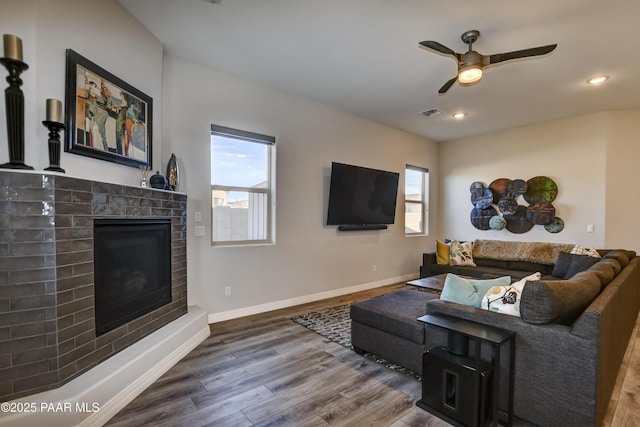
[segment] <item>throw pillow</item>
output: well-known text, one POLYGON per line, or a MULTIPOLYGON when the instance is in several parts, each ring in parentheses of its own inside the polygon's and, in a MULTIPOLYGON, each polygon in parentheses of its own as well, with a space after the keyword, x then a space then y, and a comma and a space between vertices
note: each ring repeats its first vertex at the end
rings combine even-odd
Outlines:
POLYGON ((586 270, 596 263, 600 261, 600 258, 596 258, 588 255, 579 255, 573 254, 570 265, 564 279, 568 279, 572 278, 576 274, 586 270))
POLYGON ((565 277, 569 269, 571 263, 572 255, 568 252, 560 252, 556 261, 553 269, 552 276, 562 279, 565 277))
POLYGON ((446 243, 436 240, 436 263, 442 265, 450 265, 450 244, 446 243))
POLYGON ((461 266, 477 266, 473 261, 472 252, 472 243, 470 242, 461 243, 461 242, 455 240, 451 243, 450 254, 450 265, 461 266))
POLYGON ((483 297, 489 289, 495 286, 507 286, 511 281, 510 275, 487 280, 472 279, 468 279, 449 273, 446 277, 440 297, 441 300, 447 301, 479 308, 483 297))
POLYGON ((570 253, 572 254, 581 255, 585 255, 590 256, 596 258, 600 258, 601 256, 596 249, 593 248, 587 249, 583 247, 578 244, 576 244, 570 253))
POLYGON ((535 324, 557 323, 565 325, 571 325, 577 319, 600 292, 601 284, 597 275, 590 272, 579 273, 569 282, 563 280, 543 280, 530 283, 524 287, 521 306, 521 317, 524 322, 535 324))
POLYGON ((520 317, 520 301, 523 289, 527 281, 535 281, 539 280, 541 276, 541 272, 536 272, 508 286, 495 286, 488 290, 482 299, 480 308, 499 313, 520 317))

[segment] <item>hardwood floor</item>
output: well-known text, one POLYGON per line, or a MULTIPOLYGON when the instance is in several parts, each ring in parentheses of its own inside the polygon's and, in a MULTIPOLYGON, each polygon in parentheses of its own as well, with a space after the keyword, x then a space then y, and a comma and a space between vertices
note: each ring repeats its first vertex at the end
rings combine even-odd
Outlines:
MULTIPOLYGON (((309 426, 390 426, 397 427, 450 425, 414 406, 421 394, 421 384, 414 379, 381 366, 291 321, 292 316, 373 297, 403 288, 405 284, 397 284, 363 292, 211 325, 211 336, 109 421, 108 426, 309 426)), ((625 361, 625 373, 621 374, 607 416, 606 426, 640 426, 638 406, 640 402, 640 338, 636 337, 638 322, 625 361)))

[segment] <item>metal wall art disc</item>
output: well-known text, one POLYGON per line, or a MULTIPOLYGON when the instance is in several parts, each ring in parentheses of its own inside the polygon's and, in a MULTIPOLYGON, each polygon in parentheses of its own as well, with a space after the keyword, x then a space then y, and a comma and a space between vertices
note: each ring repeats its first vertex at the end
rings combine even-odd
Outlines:
POLYGON ((553 202, 557 195, 558 189, 556 183, 551 178, 543 176, 538 176, 532 178, 527 181, 527 189, 523 196, 526 201, 530 204, 542 201, 553 202))
POLYGON ((506 220, 502 217, 500 215, 496 215, 491 218, 489 222, 489 227, 494 230, 501 230, 505 228, 506 224, 506 220))
POLYGON ((493 181, 489 186, 493 194, 493 203, 498 204, 499 200, 505 196, 509 195, 509 187, 511 184, 512 180, 507 178, 500 178, 493 181))
POLYGON ((548 224, 544 225, 545 230, 549 232, 550 233, 558 233, 563 230, 564 226, 564 222, 561 218, 557 217, 556 217, 548 224))
POLYGON ((511 196, 517 197, 524 194, 527 190, 527 182, 521 179, 514 179, 509 186, 508 191, 511 196))
POLYGON ((493 195, 490 189, 484 188, 481 197, 474 197, 474 194, 471 195, 471 201, 474 206, 479 209, 485 209, 491 206, 493 202, 493 195))
POLYGON ((491 218, 497 215, 497 212, 493 206, 489 206, 489 207, 485 209, 481 209, 474 207, 471 212, 470 217, 471 222, 474 227, 480 230, 489 230, 490 228, 489 221, 490 223, 491 218))
POLYGON ((499 210, 503 214, 512 215, 516 213, 518 206, 518 202, 514 196, 505 196, 499 200, 498 205, 499 210))
POLYGON ((485 187, 483 183, 478 181, 471 183, 470 189, 471 197, 481 197, 484 192, 485 187))
POLYGON ((507 221, 506 228, 509 231, 515 234, 521 234, 529 231, 533 227, 533 223, 528 220, 526 215, 527 213, 527 207, 519 205, 516 214, 512 215, 504 215, 505 220, 507 221))
POLYGON ((555 216, 555 207, 550 203, 546 201, 540 201, 532 204, 527 208, 527 219, 534 224, 545 225, 551 223, 551 222, 555 216))

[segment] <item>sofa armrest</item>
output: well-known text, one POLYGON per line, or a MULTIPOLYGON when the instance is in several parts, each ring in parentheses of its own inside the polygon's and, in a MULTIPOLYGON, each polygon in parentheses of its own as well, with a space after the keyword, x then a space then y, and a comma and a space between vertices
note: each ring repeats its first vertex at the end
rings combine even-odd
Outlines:
POLYGON ((573 325, 571 331, 572 335, 588 338, 598 337, 599 362, 596 376, 597 382, 596 412, 598 425, 602 422, 612 393, 616 383, 618 372, 623 360, 638 315, 640 296, 640 258, 633 258, 628 266, 623 269, 602 291, 573 325))
POLYGON ((437 263, 436 258, 436 252, 429 252, 423 253, 422 260, 422 265, 420 269, 420 277, 422 278, 431 276, 437 273, 432 272, 431 265, 435 265, 437 263))

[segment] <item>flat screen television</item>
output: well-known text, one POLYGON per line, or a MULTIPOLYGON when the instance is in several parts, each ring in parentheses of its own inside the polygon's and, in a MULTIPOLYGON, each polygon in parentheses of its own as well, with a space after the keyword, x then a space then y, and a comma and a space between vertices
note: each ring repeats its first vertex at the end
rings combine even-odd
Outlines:
POLYGON ((327 220, 327 225, 358 226, 364 229, 373 228, 378 225, 394 224, 399 178, 399 173, 333 162, 331 172, 327 220))

